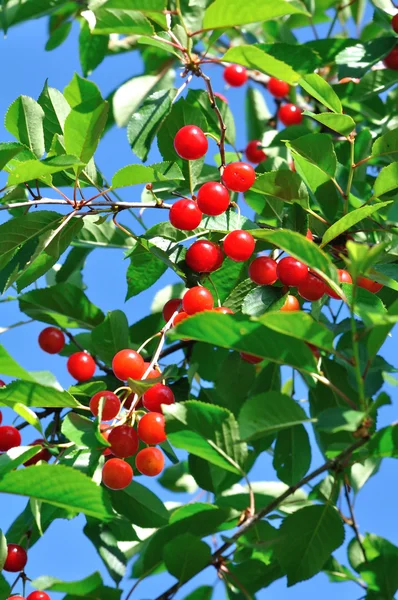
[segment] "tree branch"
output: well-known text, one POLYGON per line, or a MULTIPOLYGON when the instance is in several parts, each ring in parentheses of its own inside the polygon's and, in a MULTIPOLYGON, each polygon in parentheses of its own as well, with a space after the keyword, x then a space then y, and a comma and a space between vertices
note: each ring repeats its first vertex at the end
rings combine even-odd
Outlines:
POLYGON ((351 526, 355 534, 357 540, 362 552, 365 562, 368 563, 368 559, 366 553, 366 552, 361 539, 360 534, 356 520, 352 503, 350 498, 348 486, 344 480, 344 489, 346 501, 349 509, 351 520, 352 521, 351 526))
MULTIPOLYGON (((91 201, 79 202, 77 204, 77 210, 88 207, 89 208, 106 208, 117 212, 125 209, 134 208, 147 208, 170 209, 172 205, 165 203, 160 204, 156 203, 126 202, 119 202, 91 201)), ((43 199, 14 203, 0 205, 0 210, 10 210, 15 208, 43 206, 50 205, 61 205, 70 206, 70 203, 66 200, 47 198, 41 198, 43 199)))

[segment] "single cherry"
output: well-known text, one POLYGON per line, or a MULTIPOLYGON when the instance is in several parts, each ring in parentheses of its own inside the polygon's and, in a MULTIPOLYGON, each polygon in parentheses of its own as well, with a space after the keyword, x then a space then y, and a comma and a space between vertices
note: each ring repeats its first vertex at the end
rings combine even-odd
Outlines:
POLYGON ((230 196, 228 190, 221 184, 217 182, 207 182, 199 188, 197 196, 197 203, 199 208, 205 215, 214 216, 220 215, 228 209, 230 202, 230 196))
POLYGON ((251 280, 259 285, 271 285, 275 283, 278 279, 277 274, 277 265, 276 261, 269 257, 265 256, 260 256, 252 261, 249 267, 249 276, 251 280))
POLYGON ((177 132, 174 139, 174 146, 175 150, 180 157, 186 160, 195 160, 204 156, 208 149, 208 141, 203 131, 198 127, 194 125, 186 125, 177 132))
POLYGON ((231 314, 233 315, 234 313, 230 308, 222 306, 218 306, 220 307, 215 307, 213 310, 213 312, 217 312, 223 314, 231 314))
POLYGON ((319 359, 320 357, 320 353, 319 349, 315 346, 309 343, 307 343, 307 345, 316 359, 319 359))
POLYGON ((56 354, 60 352, 64 347, 65 343, 65 336, 62 331, 55 327, 48 327, 43 329, 39 335, 38 342, 41 349, 46 352, 50 354, 56 354))
POLYGON ((52 456, 49 450, 45 447, 45 443, 46 443, 44 439, 37 439, 28 445, 33 446, 39 445, 43 448, 33 457, 27 460, 24 464, 25 467, 31 466, 36 464, 40 461, 48 462, 52 456))
POLYGON ((168 322, 171 318, 175 312, 179 310, 181 306, 181 299, 177 298, 173 298, 166 302, 166 303, 163 308, 162 314, 165 321, 168 322))
POLYGON ((268 80, 267 88, 271 95, 277 98, 282 98, 286 96, 289 92, 290 88, 289 84, 282 80, 272 77, 268 80))
POLYGON ((21 441, 22 439, 19 430, 12 426, 3 425, 5 426, 0 426, 0 451, 6 452, 12 448, 17 447, 21 445, 21 441))
POLYGON ((224 257, 222 250, 219 246, 210 241, 204 239, 202 240, 198 240, 191 245, 186 254, 185 259, 188 266, 194 271, 201 273, 209 273, 218 269, 222 264, 224 257))
POLYGON ((75 379, 80 382, 86 381, 92 378, 94 374, 96 369, 96 365, 94 360, 91 355, 85 352, 77 352, 70 356, 67 362, 67 369, 71 376, 75 379))
POLYGON ((89 405, 91 411, 94 416, 98 416, 99 410, 99 405, 102 397, 104 399, 102 413, 102 421, 108 421, 114 419, 118 414, 120 410, 121 403, 117 395, 110 391, 105 390, 96 393, 91 399, 89 405))
POLYGON ((231 259, 237 262, 242 262, 248 260, 253 253, 255 248, 255 241, 253 237, 249 232, 242 230, 233 230, 224 238, 223 246, 225 254, 231 259))
POLYGON ((278 112, 278 117, 284 126, 298 125, 303 121, 302 109, 295 105, 290 103, 288 103, 281 106, 278 112))
POLYGON ((362 288, 367 290, 370 292, 375 294, 379 292, 383 287, 383 285, 377 282, 361 276, 360 275, 357 279, 357 285, 362 288))
POLYGON ((202 218, 202 213, 197 204, 197 203, 192 200, 186 199, 182 199, 174 203, 170 210, 169 217, 171 224, 177 229, 182 230, 191 231, 197 228, 201 222, 202 218))
POLYGON ((282 312, 288 312, 299 311, 300 309, 300 304, 298 300, 295 296, 289 295, 288 295, 284 304, 280 310, 282 312))
POLYGON ((26 600, 50 600, 50 596, 45 592, 41 591, 35 591, 31 593, 30 593, 27 598, 26 600))
MULTIPOLYGON (((338 269, 338 279, 340 283, 347 283, 351 284, 352 280, 351 276, 347 271, 342 269, 338 269)), ((340 299, 340 296, 327 285, 325 287, 325 293, 331 297, 332 298, 336 299, 340 299)))
POLYGON ((110 458, 105 464, 102 470, 102 481, 104 485, 113 490, 120 490, 126 488, 131 482, 133 478, 133 469, 128 463, 118 458, 110 458))
POLYGON ((180 311, 176 316, 173 321, 173 326, 177 326, 178 324, 190 316, 184 311, 180 311))
POLYGON ((0 380, 0 388, 5 387, 6 387, 6 383, 2 380, 0 380))
POLYGON ((256 174, 252 166, 243 162, 235 162, 227 165, 224 170, 222 176, 223 182, 228 189, 238 192, 246 192, 255 183, 256 174))
POLYGON ((188 315, 192 315, 207 310, 211 310, 214 306, 214 302, 213 297, 211 293, 208 289, 201 286, 196 286, 189 289, 184 295, 182 304, 184 312, 188 315))
POLYGON ((398 33, 398 12, 392 19, 391 24, 393 29, 395 33, 398 33))
POLYGON ((126 458, 132 456, 137 452, 139 445, 138 435, 135 429, 127 425, 121 425, 116 427, 109 433, 108 440, 111 445, 111 450, 112 454, 119 458, 126 458))
POLYGON ((307 275, 303 282, 298 286, 298 292, 300 296, 306 300, 311 301, 315 301, 321 299, 325 293, 326 285, 322 280, 312 273, 308 271, 307 275))
POLYGON ((162 471, 164 467, 164 456, 162 452, 157 448, 151 447, 142 449, 137 455, 136 458, 136 466, 139 472, 144 475, 152 477, 159 475, 162 471))
POLYGON ((13 544, 7 544, 7 555, 3 570, 9 572, 19 572, 23 571, 27 563, 28 558, 26 550, 19 545, 13 544))
POLYGON ((289 256, 281 259, 278 263, 277 268, 277 272, 278 278, 283 285, 292 286, 298 286, 306 279, 308 272, 308 267, 301 262, 296 259, 289 256))
POLYGON ((14 595, 16 596, 12 596, 7 599, 9 600, 25 600, 25 598, 19 595, 14 595))
POLYGON ((166 440, 165 425, 165 420, 163 414, 156 412, 148 412, 140 420, 138 424, 138 436, 145 444, 155 445, 163 442, 166 440))
POLYGON ((246 83, 248 76, 246 68, 243 66, 232 64, 225 68, 223 73, 224 79, 230 86, 235 87, 239 87, 246 83))
POLYGON ((143 406, 148 410, 152 412, 162 412, 161 407, 162 404, 170 405, 175 403, 175 399, 174 394, 170 387, 161 383, 158 383, 144 393, 143 398, 143 406))
POLYGON ((390 53, 384 58, 383 62, 385 66, 389 69, 396 70, 398 70, 398 44, 396 47, 392 49, 390 53))
POLYGON ((144 361, 141 355, 131 349, 125 349, 118 352, 114 357, 112 363, 112 368, 115 375, 120 380, 124 381, 130 378, 137 380, 141 378, 145 371, 144 361))
POLYGON ((248 353, 242 352, 240 352, 240 355, 243 360, 251 364, 257 364, 263 361, 265 359, 248 353))
POLYGON ((245 150, 246 157, 251 163, 257 164, 267 159, 267 155, 263 150, 261 141, 257 140, 253 140, 248 143, 245 150))

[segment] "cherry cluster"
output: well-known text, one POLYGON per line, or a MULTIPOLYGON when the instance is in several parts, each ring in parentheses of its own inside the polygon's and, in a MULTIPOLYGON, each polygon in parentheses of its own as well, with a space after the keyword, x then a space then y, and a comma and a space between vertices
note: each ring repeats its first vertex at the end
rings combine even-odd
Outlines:
MULTIPOLYGON (((26 551, 22 546, 15 544, 7 544, 7 554, 3 570, 12 573, 20 573, 24 578, 24 570, 28 560, 28 556, 26 551)), ((27 596, 26 600, 50 600, 50 596, 46 593, 42 591, 34 591, 27 596)), ((25 600, 25 598, 19 595, 14 595, 7 600, 25 600)))

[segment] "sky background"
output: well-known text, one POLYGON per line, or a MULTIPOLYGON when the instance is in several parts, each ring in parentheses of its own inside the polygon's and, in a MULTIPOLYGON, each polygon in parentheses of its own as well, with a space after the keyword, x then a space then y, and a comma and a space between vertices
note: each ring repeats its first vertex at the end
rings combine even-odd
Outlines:
MULTIPOLYGON (((0 53, 2 68, 2 78, 0 86, 0 115, 4 115, 11 102, 21 93, 37 99, 47 78, 50 85, 62 90, 75 72, 81 73, 78 55, 78 28, 75 24, 67 41, 59 48, 51 52, 45 52, 44 47, 47 37, 47 21, 43 19, 10 29, 7 39, 0 39, 0 53)), ((27 572, 32 579, 45 574, 64 580, 79 580, 99 569, 106 584, 113 585, 93 546, 81 533, 85 519, 80 517, 72 521, 56 521, 41 540, 30 550, 27 572)), ((89 255, 84 275, 88 297, 104 311, 121 309, 125 311, 131 324, 148 314, 153 297, 157 290, 177 280, 172 274, 165 274, 157 284, 138 297, 124 303, 126 289, 125 274, 127 266, 122 251, 99 249, 89 255)), ((385 458, 377 476, 371 479, 357 497, 356 514, 361 532, 372 532, 398 544, 398 528, 396 524, 396 470, 392 460, 385 458)), ((43 326, 37 322, 0 334, 0 343, 28 370, 51 370, 66 388, 72 381, 66 370, 66 358, 46 354, 38 348, 37 337, 43 326)), ((276 596, 280 600, 290 600, 304 597, 308 600, 318 600, 321 592, 323 600, 335 600, 337 593, 340 600, 354 600, 364 595, 355 583, 330 584, 323 573, 308 581, 287 589, 285 577, 256 595, 259 600, 276 596)), ((142 71, 141 62, 136 52, 106 58, 91 77, 98 85, 104 97, 124 81, 142 71)), ((130 150, 125 130, 113 128, 102 141, 96 156, 98 164, 108 178, 118 169, 137 160, 130 150)), ((247 142, 243 116, 245 87, 226 91, 219 67, 209 67, 206 72, 212 77, 214 90, 225 94, 236 119, 238 148, 244 148, 247 142)), ((142 582, 133 595, 132 600, 152 599, 175 581, 171 576, 161 574, 142 582)), ((26 499, 0 494, 0 528, 5 532, 26 504, 26 499)), ((263 455, 250 473, 250 481, 267 481, 275 479, 271 456, 263 455)), ((15 302, 0 304, 0 329, 27 318, 20 314, 15 302)), ((199 575, 176 595, 176 600, 182 599, 200 584, 213 585, 217 579, 215 571, 212 567, 199 575)), ((170 493, 154 481, 146 478, 145 483, 165 501, 186 502, 191 496, 170 493)), ((381 408, 379 426, 388 424, 396 419, 396 406, 381 408)), ((388 338, 382 353, 388 362, 395 364, 394 338, 388 338)), ((27 444, 38 436, 31 427, 23 430, 23 443, 27 444)), ((213 594, 215 600, 226 598, 223 583, 218 583, 213 594)), ((140 200, 140 190, 122 194, 123 200, 136 201, 140 200)), ((0 119, 0 142, 12 139, 0 119)), ((346 563, 345 545, 334 554, 341 562, 346 563)), ((146 212, 144 218, 149 225, 161 219, 156 211, 154 219, 146 212)), ((306 389, 300 383, 297 387, 297 398, 306 398, 306 389)), ((312 38, 310 30, 301 30, 299 34, 302 41, 312 38)), ((319 465, 323 462, 319 453, 314 452, 312 467, 319 465)), ((15 413, 4 410, 4 422, 9 424, 15 413)), ((126 592, 133 583, 126 578, 120 585, 126 592)), ((160 159, 156 151, 149 156, 149 163, 160 159)), ((386 389, 397 403, 395 389, 386 389)), ((131 218, 130 224, 137 233, 140 229, 131 218)), ((346 541, 352 538, 352 531, 347 528, 346 541)), ((320 26, 320 37, 324 35, 326 26, 320 26)), ((272 101, 266 93, 267 102, 272 106, 272 101)), ((54 599, 63 595, 51 593, 54 599)), ((5 219, 0 212, 0 223, 5 219)))

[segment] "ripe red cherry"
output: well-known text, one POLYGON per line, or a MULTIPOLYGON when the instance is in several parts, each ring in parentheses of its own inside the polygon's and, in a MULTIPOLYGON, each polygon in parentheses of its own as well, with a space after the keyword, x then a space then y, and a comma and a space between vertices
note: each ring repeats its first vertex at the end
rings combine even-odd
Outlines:
POLYGON ((144 393, 143 398, 143 406, 148 410, 152 412, 162 412, 161 407, 162 404, 170 405, 175 403, 175 399, 174 394, 170 387, 161 383, 154 384, 154 386, 144 393))
POLYGON ((306 300, 311 301, 315 301, 320 299, 325 293, 326 286, 324 282, 315 275, 309 271, 308 272, 306 279, 299 285, 298 290, 299 295, 306 300))
POLYGON ((391 24, 394 31, 394 32, 398 33, 398 12, 392 19, 391 24))
POLYGON ((281 98, 286 96, 289 92, 290 88, 289 84, 277 78, 271 77, 268 82, 267 87, 270 94, 277 98, 281 98))
POLYGON ((111 445, 111 451, 117 458, 126 458, 132 456, 137 452, 139 445, 138 435, 134 428, 127 425, 123 425, 116 427, 109 433, 108 440, 111 445))
POLYGON ((23 570, 27 563, 27 553, 24 548, 18 545, 14 544, 7 544, 7 557, 3 569, 8 572, 19 572, 23 570))
POLYGON ((300 304, 296 297, 291 295, 288 295, 284 304, 280 310, 282 312, 288 312, 299 311, 300 309, 300 304))
POLYGON ((313 235, 310 229, 308 229, 306 234, 306 238, 311 241, 313 241, 313 235))
POLYGON ((249 275, 250 279, 259 285, 270 285, 274 284, 277 280, 277 265, 276 261, 269 257, 265 256, 260 256, 252 261, 249 267, 249 275))
POLYGON ((28 595, 28 596, 26 600, 50 600, 50 596, 46 593, 42 591, 35 591, 28 595))
POLYGON ((89 406, 91 411, 94 416, 97 416, 99 412, 99 405, 102 397, 104 399, 102 413, 102 421, 108 421, 115 418, 118 414, 120 410, 121 403, 117 395, 110 391, 105 390, 98 392, 91 398, 89 406))
POLYGON ((257 364, 263 361, 264 359, 260 357, 248 353, 242 352, 241 351, 240 355, 243 360, 251 364, 257 364))
POLYGON ((179 312, 174 319, 173 324, 173 326, 177 326, 178 324, 190 316, 184 311, 179 312))
POLYGON ((308 272, 308 267, 301 262, 294 258, 289 256, 282 259, 278 262, 277 269, 277 274, 279 279, 283 285, 292 286, 298 286, 306 279, 308 272))
POLYGON ((169 217, 171 223, 176 229, 190 231, 196 229, 202 221, 202 213, 197 204, 193 200, 181 199, 174 204, 170 210, 169 217))
POLYGON ((267 155, 262 149, 262 145, 261 141, 257 140, 253 140, 248 143, 245 152, 246 156, 249 161, 255 164, 257 164, 267 159, 267 155))
POLYGON ((186 125, 177 132, 174 139, 174 146, 175 150, 180 157, 186 160, 195 160, 204 156, 208 149, 208 141, 203 131, 198 127, 194 125, 186 125))
POLYGON ((254 169, 249 164, 242 162, 235 162, 227 165, 224 170, 222 176, 223 182, 228 189, 238 192, 246 192, 254 183, 256 176, 254 169))
POLYGON ((137 455, 136 458, 136 466, 138 470, 141 474, 152 477, 159 475, 162 471, 164 467, 164 456, 162 452, 157 448, 150 447, 142 449, 137 455))
MULTIPOLYGON (((352 280, 351 276, 347 271, 342 269, 338 269, 338 279, 340 283, 347 283, 351 284, 352 280)), ((332 298, 336 299, 340 299, 340 296, 328 286, 326 284, 325 289, 325 293, 331 297, 332 298)))
POLYGON ((222 306, 221 306, 213 309, 213 312, 217 312, 223 314, 231 314, 233 315, 234 313, 230 308, 222 306))
POLYGON ((25 600, 25 598, 21 596, 17 595, 16 596, 12 596, 7 599, 9 600, 25 600))
POLYGON ((184 312, 190 315, 207 310, 211 310, 214 306, 214 302, 213 297, 210 291, 206 288, 199 286, 195 286, 186 292, 183 298, 183 308, 184 312))
POLYGON ((214 96, 218 98, 223 102, 227 104, 228 104, 228 99, 222 94, 218 92, 214 93, 214 96))
POLYGON ((0 451, 6 452, 12 448, 17 447, 21 445, 21 435, 18 429, 12 426, 8 426, 0 426, 0 451))
POLYGON ((120 490, 126 488, 131 482, 133 478, 133 469, 128 463, 118 458, 110 458, 105 464, 102 471, 102 481, 104 485, 113 490, 120 490))
POLYGON ((141 355, 135 351, 130 349, 125 349, 118 352, 114 357, 112 363, 112 368, 114 373, 117 378, 123 381, 127 380, 128 378, 137 379, 137 380, 141 378, 145 371, 144 361, 141 355))
POLYGON ((319 359, 320 357, 320 353, 319 349, 315 346, 309 343, 307 343, 307 345, 313 354, 316 359, 319 359))
POLYGON ((166 303, 163 308, 162 314, 165 321, 168 322, 171 318, 175 312, 179 310, 181 306, 181 299, 177 298, 173 298, 166 302, 166 303))
POLYGON ((225 254, 231 259, 237 262, 242 262, 250 258, 254 251, 255 247, 255 241, 253 237, 249 232, 242 230, 236 230, 229 233, 224 239, 223 246, 225 254))
POLYGON ((222 264, 224 257, 222 250, 219 246, 207 240, 196 240, 187 251, 185 258, 187 265, 194 271, 202 273, 206 272, 207 273, 217 270, 222 264))
POLYGON ((2 413, 0 410, 0 426, 2 422, 2 413))
POLYGON ((0 388, 3 387, 7 386, 6 385, 4 381, 2 380, 0 380, 0 388))
POLYGON ((278 112, 278 117, 284 126, 298 125, 303 121, 302 109, 295 105, 290 103, 282 105, 278 112))
POLYGON ((155 445, 163 442, 166 440, 165 425, 165 420, 163 414, 156 412, 148 412, 140 420, 138 424, 138 436, 145 444, 155 445))
POLYGON ((65 343, 65 337, 64 333, 60 330, 54 327, 46 327, 39 335, 38 342, 41 349, 46 352, 50 354, 56 354, 60 352, 64 347, 65 343))
POLYGON ((367 278, 359 276, 357 279, 357 285, 362 288, 367 290, 370 292, 375 294, 379 292, 383 287, 383 285, 367 278))
POLYGON ((217 216, 223 213, 228 209, 230 202, 230 196, 228 191, 222 184, 215 182, 207 182, 199 188, 197 196, 197 203, 200 210, 205 214, 211 216, 217 216))
POLYGON ((41 439, 37 439, 28 445, 33 446, 39 445, 43 448, 36 455, 25 462, 24 465, 26 467, 37 464, 39 461, 43 461, 48 462, 52 456, 48 449, 44 445, 46 440, 41 439))
POLYGON ((396 47, 392 49, 390 53, 384 58, 383 62, 385 66, 389 69, 396 70, 398 70, 398 46, 396 46, 396 47))
POLYGON ((96 365, 91 355, 85 352, 77 352, 70 356, 67 362, 67 369, 71 376, 75 378, 78 382, 86 381, 92 378, 94 374, 96 369, 96 365))
POLYGON ((224 79, 230 86, 235 87, 239 87, 246 83, 248 76, 246 68, 242 66, 234 64, 230 64, 225 68, 223 73, 224 79))

